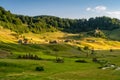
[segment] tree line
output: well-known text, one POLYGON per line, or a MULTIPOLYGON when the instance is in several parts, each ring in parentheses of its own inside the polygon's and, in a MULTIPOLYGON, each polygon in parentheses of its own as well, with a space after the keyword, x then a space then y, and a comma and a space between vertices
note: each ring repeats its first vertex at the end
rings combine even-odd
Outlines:
POLYGON ((53 16, 48 16, 44 15, 40 16, 36 16, 30 17, 32 16, 28 16, 13 14, 9 11, 6 10, 2 7, 0 7, 0 25, 11 30, 12 31, 14 31, 20 34, 30 32, 36 33, 49 32, 54 32, 59 30, 64 32, 75 33, 85 32, 94 30, 98 28, 101 30, 112 30, 116 29, 120 27, 120 20, 115 18, 106 17, 106 16, 101 17, 97 17, 88 19, 73 19, 61 18, 53 16))

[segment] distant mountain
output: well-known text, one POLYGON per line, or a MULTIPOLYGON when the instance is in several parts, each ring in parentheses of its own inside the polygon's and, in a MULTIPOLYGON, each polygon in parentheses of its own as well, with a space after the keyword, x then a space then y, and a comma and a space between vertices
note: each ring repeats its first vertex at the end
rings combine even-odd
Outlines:
POLYGON ((105 30, 109 31, 119 29, 120 27, 120 20, 115 18, 106 17, 106 16, 101 17, 91 18, 87 20, 88 19, 73 19, 61 18, 53 16, 41 15, 43 16, 33 16, 35 17, 20 15, 13 14, 9 11, 7 11, 2 7, 0 7, 0 25, 4 27, 5 28, 7 28, 20 34, 30 32, 36 33, 49 32, 54 32, 59 30, 64 32, 73 33, 87 32, 92 31, 99 28, 101 30, 105 30))

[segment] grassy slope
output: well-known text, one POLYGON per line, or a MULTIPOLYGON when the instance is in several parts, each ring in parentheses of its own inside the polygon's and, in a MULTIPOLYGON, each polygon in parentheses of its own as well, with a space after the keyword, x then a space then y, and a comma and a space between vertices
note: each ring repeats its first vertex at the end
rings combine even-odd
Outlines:
POLYGON ((79 34, 71 34, 59 32, 53 32, 55 33, 50 33, 36 34, 28 33, 30 34, 26 33, 28 34, 22 34, 25 36, 30 39, 33 39, 34 42, 39 43, 48 43, 48 41, 52 40, 56 40, 62 42, 65 40, 69 39, 74 40, 68 44, 70 44, 71 45, 80 46, 84 47, 82 46, 88 46, 95 49, 102 49, 106 50, 107 49, 112 49, 110 48, 115 49, 120 49, 120 42, 116 41, 107 40, 99 38, 90 38, 92 37, 88 38, 79 39, 81 38, 79 38, 79 34), (95 42, 91 42, 87 40, 92 40, 93 41, 94 39, 95 42))
MULTIPOLYGON (((103 39, 93 38, 84 38, 83 40, 79 39, 78 34, 69 34, 60 32, 52 33, 36 34, 28 33, 30 34, 22 34, 26 37, 30 39, 32 38, 34 42, 39 43, 41 43, 41 44, 34 44, 24 45, 16 44, 17 40, 14 35, 15 35, 15 33, 5 29, 0 29, 0 38, 1 43, 0 41, 0 53, 3 53, 7 55, 8 57, 8 59, 0 59, 0 80, 118 80, 120 79, 119 74, 120 76, 120 71, 112 70, 111 69, 105 70, 98 69, 98 67, 101 65, 92 62, 90 57, 88 58, 84 58, 86 57, 85 53, 82 52, 78 50, 76 46, 85 46, 96 47, 96 49, 108 49, 111 47, 118 48, 120 47, 119 45, 120 43, 116 41, 107 41, 103 39), (27 53, 36 54, 40 57, 41 57, 46 60, 24 60, 16 59, 16 57, 20 54, 25 54, 27 53), (62 41, 62 40, 69 39, 76 39, 77 41, 77 43, 73 41, 68 43, 54 44, 47 44, 49 42, 45 40, 58 40, 58 39, 62 41), (54 63, 52 60, 56 58, 56 54, 59 56, 64 56, 65 63, 54 63), (43 66, 45 67, 45 71, 41 72, 35 71, 35 67, 37 67, 38 66, 43 66), (77 59, 84 59, 89 62, 87 63, 77 63, 73 62, 77 59), (91 40, 95 40, 95 42, 89 42, 88 39, 91 40), (13 53, 12 55, 8 55, 6 54, 11 54, 9 53, 13 53), (44 44, 43 45, 42 43, 46 43, 44 44), (57 52, 56 50, 57 48, 57 52)), ((97 55, 98 58, 107 60, 119 66, 120 66, 120 54, 117 50, 112 52, 106 51, 96 51, 97 55)), ((3 56, 3 54, 0 54, 0 56, 3 56)))
POLYGON ((9 31, 11 30, 0 28, 0 41, 8 43, 14 43, 16 41, 18 40, 12 35, 17 34, 14 32, 9 31))
MULTIPOLYGON (((81 47, 88 46, 95 49, 112 49, 110 48, 115 49, 120 49, 120 42, 116 41, 112 41, 99 38, 90 38, 92 37, 88 38, 79 39, 81 38, 79 38, 79 34, 71 34, 60 32, 55 32, 51 33, 45 33, 39 34, 27 33, 22 35, 24 36, 30 40, 32 39, 33 44, 34 43, 45 44, 49 42, 51 40, 56 40, 63 43, 64 41, 65 40, 70 39, 74 41, 68 43, 68 44, 78 46, 83 46, 81 47), (94 41, 95 42, 90 42, 90 41, 94 41)), ((0 32, 1 35, 0 36, 0 41, 7 43, 16 43, 18 41, 16 37, 15 38, 16 33, 14 32, 9 31, 11 30, 3 29, 1 27, 0 32)), ((115 36, 115 31, 114 30, 111 34, 111 36, 109 33, 109 37, 110 36, 113 38, 116 37, 116 38, 115 39, 120 37, 117 37, 116 36, 120 35, 118 34, 115 36)), ((116 30, 116 32, 119 33, 119 30, 116 30)))
POLYGON ((109 37, 114 40, 119 40, 120 42, 120 36, 119 32, 120 34, 120 29, 118 29, 116 30, 110 31, 109 33, 109 37))

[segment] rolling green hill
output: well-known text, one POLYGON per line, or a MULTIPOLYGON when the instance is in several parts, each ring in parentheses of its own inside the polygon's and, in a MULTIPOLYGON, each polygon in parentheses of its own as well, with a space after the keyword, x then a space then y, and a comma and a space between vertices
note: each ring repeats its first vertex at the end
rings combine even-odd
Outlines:
POLYGON ((99 28, 101 30, 107 30, 109 31, 114 30, 120 28, 120 20, 115 18, 106 17, 106 16, 101 17, 91 18, 87 20, 88 19, 75 19, 59 18, 59 17, 43 15, 39 16, 33 16, 33 17, 21 15, 13 14, 9 11, 7 11, 2 7, 0 7, 0 25, 4 27, 5 28, 7 28, 20 34, 30 32, 37 33, 50 32, 63 31, 61 32, 75 33, 86 32, 94 30, 99 28))
POLYGON ((120 34, 120 29, 115 29, 117 30, 113 30, 109 32, 109 38, 111 39, 120 41, 120 37, 118 36, 120 36, 119 32, 120 34))
MULTIPOLYGON (((30 17, 30 16, 19 15, 13 14, 9 11, 6 11, 4 8, 0 7, 0 26, 0 41, 4 43, 11 44, 18 44, 18 41, 23 40, 24 42, 24 40, 28 41, 28 44, 51 44, 50 42, 55 42, 60 45, 61 44, 67 44, 71 46, 83 48, 87 45, 90 49, 94 48, 95 50, 104 49, 118 49, 120 48, 119 43, 119 41, 112 41, 115 40, 119 40, 119 33, 118 35, 120 28, 120 20, 114 18, 104 17, 106 16, 101 17, 91 18, 89 20, 83 19, 65 19, 53 16, 46 16, 46 15, 30 17)), ((46 47, 45 45, 43 46, 46 47)))
POLYGON ((53 16, 45 16, 47 15, 40 16, 36 16, 32 17, 28 16, 12 14, 10 11, 6 11, 4 8, 0 7, 0 80, 119 80, 120 78, 120 44, 119 40, 120 40, 119 34, 120 30, 120 20, 103 16, 103 17, 90 18, 89 20, 85 19, 65 19, 53 16), (40 71, 41 69, 45 71, 40 71))

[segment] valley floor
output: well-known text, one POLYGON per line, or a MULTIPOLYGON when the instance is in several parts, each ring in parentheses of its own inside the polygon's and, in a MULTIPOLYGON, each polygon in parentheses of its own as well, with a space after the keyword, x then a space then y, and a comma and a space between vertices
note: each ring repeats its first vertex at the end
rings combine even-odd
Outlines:
MULTIPOLYGON (((43 57, 43 60, 35 60, 17 59, 0 59, 0 80, 119 80, 120 78, 120 69, 112 68, 101 69, 99 68, 101 65, 92 61, 92 57, 82 57, 81 55, 81 58, 71 57, 72 58, 64 57, 64 63, 55 63, 54 60, 56 58, 49 55, 47 56, 49 57, 43 57), (40 66, 42 66, 44 67, 44 71, 36 71, 35 68, 40 66), (76 60, 84 60, 88 62, 86 63, 78 63, 74 61, 76 60)), ((95 55, 97 56, 99 60, 105 60, 112 64, 115 64, 118 68, 120 65, 120 51, 117 50, 112 52, 106 51, 96 51, 97 54, 95 55)))

